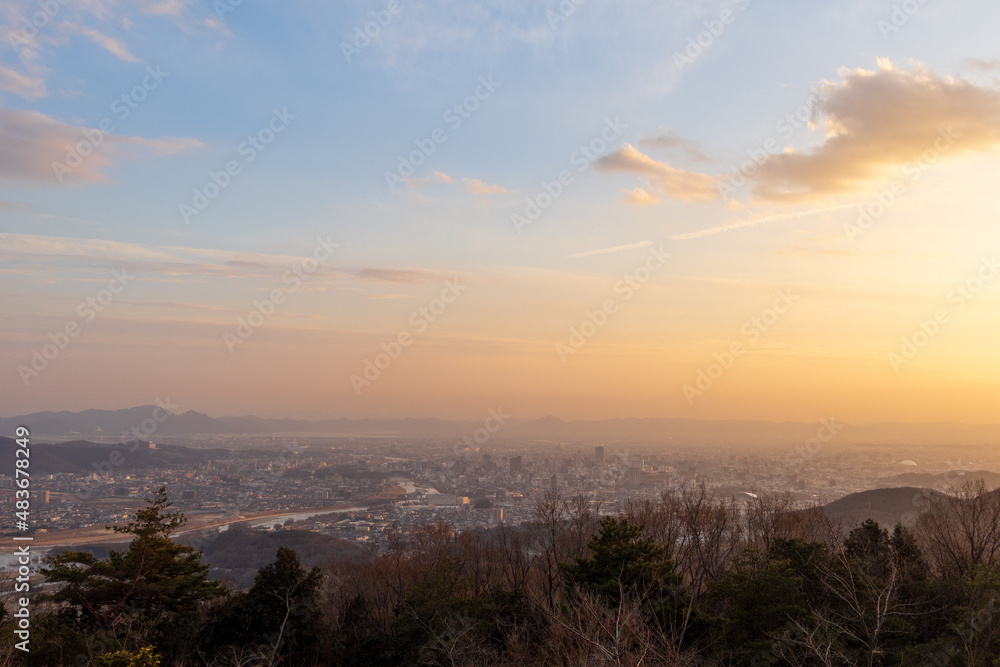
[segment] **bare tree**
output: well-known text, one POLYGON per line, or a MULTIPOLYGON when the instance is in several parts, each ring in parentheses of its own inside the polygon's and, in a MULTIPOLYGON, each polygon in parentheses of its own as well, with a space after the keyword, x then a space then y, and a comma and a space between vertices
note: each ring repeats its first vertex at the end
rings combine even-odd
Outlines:
POLYGON ((553 646, 569 664, 627 665, 636 666, 644 664, 652 651, 653 635, 643 621, 639 600, 634 596, 628 596, 620 585, 620 598, 616 604, 610 604, 601 597, 590 593, 579 593, 573 596, 573 604, 554 610, 550 610, 550 618, 556 629, 563 631, 561 636, 557 633, 553 646))
POLYGON ((940 573, 945 576, 962 577, 977 566, 984 565, 991 568, 1000 565, 1000 492, 987 490, 984 480, 962 484, 953 494, 935 494, 928 499, 925 509, 918 518, 917 533, 925 550, 940 573))
POLYGON ((775 642, 772 646, 772 654, 785 660, 794 667, 813 667, 817 662, 824 667, 854 667, 858 664, 847 656, 839 646, 839 639, 843 633, 838 626, 820 617, 816 617, 813 624, 808 627, 803 623, 795 619, 791 619, 785 632, 775 637, 775 642))
POLYGON ((570 534, 569 545, 565 557, 570 558, 582 557, 586 554, 588 545, 595 532, 598 523, 599 503, 595 504, 585 494, 576 494, 567 505, 567 509, 569 516, 569 530, 570 534))
POLYGON ((709 494, 706 487, 702 486, 697 489, 685 491, 681 497, 680 519, 683 530, 676 563, 694 595, 698 596, 706 590, 708 583, 721 577, 732 558, 740 552, 743 542, 739 520, 739 511, 734 502, 715 499, 709 494))
POLYGON ((536 503, 534 510, 535 518, 538 523, 537 532, 537 554, 534 560, 542 579, 543 592, 548 608, 553 608, 558 593, 562 586, 562 577, 559 565, 564 558, 562 541, 566 528, 567 506, 556 491, 547 491, 536 503))
POLYGON ((421 664, 442 667, 486 667, 497 663, 498 659, 496 653, 486 642, 476 626, 476 621, 466 616, 452 615, 434 622, 427 619, 417 619, 430 638, 420 651, 421 664))

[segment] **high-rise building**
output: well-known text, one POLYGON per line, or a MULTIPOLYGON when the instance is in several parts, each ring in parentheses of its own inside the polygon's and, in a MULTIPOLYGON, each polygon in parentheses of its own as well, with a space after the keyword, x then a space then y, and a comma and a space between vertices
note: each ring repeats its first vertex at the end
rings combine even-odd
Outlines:
POLYGON ((595 463, 599 464, 603 464, 605 455, 605 450, 604 446, 595 446, 595 463))
POLYGON ((520 475, 522 471, 522 456, 515 456, 510 458, 509 467, 510 465, 510 475, 515 476, 520 475))

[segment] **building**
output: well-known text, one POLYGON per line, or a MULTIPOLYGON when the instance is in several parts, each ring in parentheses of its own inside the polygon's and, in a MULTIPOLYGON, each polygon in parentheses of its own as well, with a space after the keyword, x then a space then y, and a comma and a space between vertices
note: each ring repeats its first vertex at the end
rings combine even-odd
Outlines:
POLYGON ((515 456, 510 458, 509 467, 510 465, 510 476, 517 476, 521 474, 522 470, 522 456, 515 456))
POLYGON ((594 454, 595 463, 599 465, 604 463, 605 455, 605 450, 604 446, 596 446, 595 449, 595 456, 594 454))

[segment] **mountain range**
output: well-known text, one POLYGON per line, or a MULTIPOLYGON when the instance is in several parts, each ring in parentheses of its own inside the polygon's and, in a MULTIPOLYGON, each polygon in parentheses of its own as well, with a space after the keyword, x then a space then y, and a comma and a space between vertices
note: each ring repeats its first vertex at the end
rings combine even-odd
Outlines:
MULTIPOLYGON (((267 419, 254 416, 214 417, 191 410, 170 415, 159 423, 153 419, 168 414, 152 405, 114 411, 88 410, 80 412, 43 412, 0 419, 0 434, 12 436, 19 425, 27 426, 35 438, 120 440, 136 438, 135 429, 147 427, 144 439, 154 439, 158 436, 305 434, 326 435, 381 435, 389 437, 456 438, 471 434, 484 425, 483 420, 449 421, 431 418, 419 419, 334 419, 315 421, 288 419, 267 419)), ((652 441, 681 445, 736 444, 777 445, 805 443, 819 432, 821 423, 653 418, 638 418, 568 421, 551 416, 535 420, 509 418, 492 437, 498 439, 531 439, 581 442, 652 441)), ((836 444, 979 445, 1000 445, 1000 424, 971 425, 941 422, 912 424, 904 423, 848 424, 838 430, 833 440, 836 444)))

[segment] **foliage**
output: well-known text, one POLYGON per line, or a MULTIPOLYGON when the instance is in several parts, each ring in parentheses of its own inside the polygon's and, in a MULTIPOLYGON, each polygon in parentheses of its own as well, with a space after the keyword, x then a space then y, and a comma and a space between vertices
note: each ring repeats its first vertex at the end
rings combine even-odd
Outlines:
POLYGON ((182 514, 167 511, 171 505, 164 488, 160 488, 129 524, 111 528, 115 533, 132 536, 126 551, 112 551, 106 560, 85 552, 71 551, 48 557, 40 571, 57 589, 45 598, 60 605, 58 631, 62 633, 75 631, 99 642, 126 650, 138 650, 172 631, 171 643, 178 647, 186 633, 178 631, 197 622, 200 604, 224 593, 224 588, 207 577, 209 565, 201 562, 201 553, 192 547, 178 544, 169 537, 186 521, 182 514))
POLYGON ((205 653, 216 654, 225 648, 253 646, 273 660, 280 656, 296 658, 296 662, 305 658, 301 654, 310 652, 309 648, 319 643, 319 630, 317 624, 319 590, 323 575, 318 567, 308 571, 301 566, 295 551, 279 546, 275 561, 260 569, 252 587, 247 591, 231 597, 210 612, 200 642, 205 653))
POLYGON ((177 622, 191 618, 196 612, 198 603, 223 594, 224 588, 206 578, 209 566, 201 562, 201 555, 195 548, 178 544, 169 537, 186 521, 181 514, 165 511, 171 506, 164 488, 160 488, 152 499, 147 499, 148 506, 138 511, 136 519, 125 526, 111 528, 116 533, 134 536, 125 552, 112 551, 108 559, 99 559, 88 553, 71 551, 48 557, 41 572, 49 582, 61 586, 50 598, 76 609, 84 622, 106 631, 129 614, 136 611, 177 622))
POLYGON ((183 523, 161 489, 131 523, 115 530, 132 538, 127 549, 102 559, 80 552, 51 557, 43 570, 55 590, 32 612, 32 654, 19 656, 10 642, 15 618, 0 617, 0 665, 99 665, 105 667, 161 665, 446 665, 453 667, 528 665, 644 665, 721 666, 800 665, 905 667, 920 665, 996 667, 1000 646, 1000 535, 993 525, 993 498, 970 486, 957 495, 930 503, 913 527, 883 527, 871 519, 843 531, 820 512, 799 511, 780 499, 763 499, 745 507, 713 500, 700 490, 629 504, 622 515, 602 517, 585 497, 567 501, 549 493, 538 502, 535 523, 460 533, 443 522, 388 532, 377 546, 308 570, 293 549, 278 545, 273 561, 258 569, 251 587, 224 595, 222 587, 208 580, 201 553, 169 539, 183 523))
POLYGON ((106 653, 100 656, 96 663, 96 667, 160 667, 161 663, 160 657, 154 653, 153 647, 145 647, 136 652, 124 651, 124 650, 111 653, 106 653))

